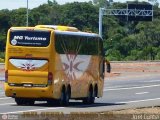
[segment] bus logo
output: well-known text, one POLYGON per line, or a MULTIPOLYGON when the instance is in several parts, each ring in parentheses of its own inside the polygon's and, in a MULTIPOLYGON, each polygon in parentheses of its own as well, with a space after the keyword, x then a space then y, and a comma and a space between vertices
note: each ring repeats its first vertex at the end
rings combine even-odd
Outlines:
POLYGON ((16 45, 17 44, 17 40, 13 39, 12 41, 11 39, 11 43, 12 45, 16 45))
POLYGON ((14 36, 14 39, 17 40, 18 39, 19 40, 23 40, 23 36, 14 36))

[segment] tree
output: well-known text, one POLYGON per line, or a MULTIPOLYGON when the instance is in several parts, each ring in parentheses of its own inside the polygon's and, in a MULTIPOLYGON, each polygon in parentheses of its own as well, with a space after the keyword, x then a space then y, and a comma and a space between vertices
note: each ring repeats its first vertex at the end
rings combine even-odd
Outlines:
POLYGON ((87 30, 85 29, 90 28, 92 31, 97 32, 98 30, 98 9, 91 4, 89 3, 83 2, 81 3, 75 2, 73 3, 68 3, 64 5, 62 5, 62 9, 63 8, 61 12, 61 23, 64 25, 74 26, 80 29, 81 30, 87 30))
POLYGON ((26 8, 20 8, 18 9, 12 10, 10 14, 10 22, 11 26, 26 26, 26 8))
MULTIPOLYGON (((149 60, 160 59, 160 8, 155 5, 153 6, 154 12, 154 18, 152 22, 137 21, 135 22, 127 22, 124 16, 120 17, 112 16, 103 16, 103 36, 105 49, 107 50, 106 55, 112 60, 149 60)), ((123 3, 115 3, 111 6, 107 6, 109 1, 103 0, 93 0, 94 4, 91 2, 78 2, 68 3, 63 5, 59 5, 55 0, 48 0, 47 4, 40 5, 39 7, 29 10, 29 26, 34 26, 39 24, 64 25, 73 26, 77 28, 82 31, 86 31, 98 33, 98 25, 99 7, 107 7, 111 9, 123 9, 127 8, 127 5, 123 3)), ((0 48, 0 52, 5 50, 5 46, 7 30, 12 26, 26 26, 26 8, 21 8, 13 10, 0 10, 0 48)))
POLYGON ((10 14, 9 10, 1 10, 0 13, 0 29, 1 27, 0 32, 0 52, 4 51, 5 49, 5 44, 6 40, 7 30, 8 30, 10 26, 10 21, 9 23, 10 19, 10 14))
POLYGON ((49 6, 58 5, 57 1, 56 0, 50 1, 52 0, 48 0, 48 4, 49 6))
POLYGON ((147 0, 150 2, 155 6, 159 6, 159 4, 158 0, 147 0))
POLYGON ((99 7, 107 7, 109 4, 110 3, 106 0, 93 0, 93 4, 99 7))

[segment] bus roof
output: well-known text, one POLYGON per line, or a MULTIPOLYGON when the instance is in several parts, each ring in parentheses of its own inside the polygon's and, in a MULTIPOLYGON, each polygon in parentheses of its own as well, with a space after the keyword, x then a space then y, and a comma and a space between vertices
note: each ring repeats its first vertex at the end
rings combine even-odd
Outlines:
POLYGON ((80 36, 95 37, 100 37, 99 35, 95 33, 85 32, 80 31, 76 28, 75 27, 63 26, 49 25, 38 25, 34 27, 11 27, 10 30, 41 30, 39 31, 43 30, 41 31, 45 30, 44 31, 48 30, 51 31, 53 30, 55 33, 55 34, 70 35, 80 36))
POLYGON ((94 33, 80 32, 82 31, 77 32, 65 31, 63 31, 55 30, 55 34, 69 35, 81 36, 94 37, 99 37, 99 35, 94 33))
POLYGON ((39 28, 48 28, 56 30, 65 31, 69 31, 78 32, 79 30, 75 27, 66 26, 56 25, 37 25, 34 27, 39 28))
POLYGON ((56 25, 38 25, 34 27, 39 28, 47 28, 54 29, 55 33, 58 34, 72 35, 83 36, 87 36, 90 37, 88 36, 92 37, 90 36, 95 37, 99 37, 99 35, 94 33, 84 32, 83 32, 79 30, 75 27, 66 26, 56 25))

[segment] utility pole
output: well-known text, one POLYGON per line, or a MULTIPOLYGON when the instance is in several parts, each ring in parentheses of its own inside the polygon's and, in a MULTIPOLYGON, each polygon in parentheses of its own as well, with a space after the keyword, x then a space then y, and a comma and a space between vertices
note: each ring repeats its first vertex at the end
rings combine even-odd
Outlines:
POLYGON ((99 8, 99 35, 102 39, 102 17, 103 19, 102 9, 105 9, 103 8, 99 8))
POLYGON ((28 28, 28 0, 27 1, 27 8, 26 21, 26 25, 28 28))

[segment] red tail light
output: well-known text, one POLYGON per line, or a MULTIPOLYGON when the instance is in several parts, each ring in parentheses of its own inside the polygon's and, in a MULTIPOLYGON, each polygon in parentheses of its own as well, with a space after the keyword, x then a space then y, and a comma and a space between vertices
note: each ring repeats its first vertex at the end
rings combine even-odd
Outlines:
POLYGON ((51 85, 52 84, 53 76, 52 72, 49 72, 48 75, 48 85, 51 85))
POLYGON ((6 70, 5 73, 5 82, 8 82, 8 70, 6 70))

